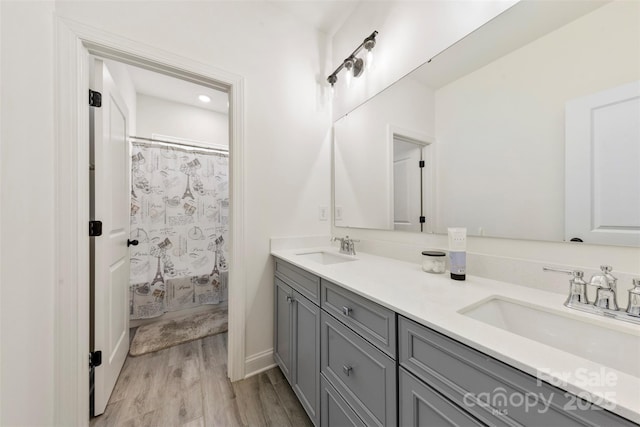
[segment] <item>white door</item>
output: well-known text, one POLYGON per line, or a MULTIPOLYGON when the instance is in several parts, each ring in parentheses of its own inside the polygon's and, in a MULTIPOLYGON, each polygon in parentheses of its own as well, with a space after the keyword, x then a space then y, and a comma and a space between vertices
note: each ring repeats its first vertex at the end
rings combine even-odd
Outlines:
POLYGON ((105 64, 100 60, 94 59, 90 82, 91 89, 102 94, 102 107, 91 107, 90 115, 92 127, 94 175, 92 197, 92 219, 102 221, 102 236, 92 237, 93 257, 93 283, 94 331, 93 348, 102 352, 102 364, 95 369, 94 416, 103 413, 127 355, 129 347, 129 327, 128 294, 130 261, 128 247, 130 210, 129 171, 128 113, 124 103, 105 64))
POLYGON ((422 153, 423 147, 417 144, 400 140, 394 137, 393 184, 393 212, 394 230, 418 232, 422 231, 422 224, 419 220, 423 213, 422 176, 420 162, 423 158, 422 153))
POLYGON ((577 238, 589 243, 640 246, 640 82, 634 82, 569 101, 566 105, 566 179, 565 240, 577 238))

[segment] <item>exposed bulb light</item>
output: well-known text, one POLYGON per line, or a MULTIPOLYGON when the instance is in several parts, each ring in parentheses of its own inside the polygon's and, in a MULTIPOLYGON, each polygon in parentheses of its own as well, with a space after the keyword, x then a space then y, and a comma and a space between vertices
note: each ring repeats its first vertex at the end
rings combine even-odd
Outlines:
POLYGON ((335 84, 337 81, 337 77, 334 73, 327 78, 327 80, 330 85, 330 95, 332 99, 334 98, 335 94, 335 84))
POLYGON ((355 62, 355 58, 352 57, 348 57, 343 63, 346 70, 345 82, 347 87, 350 87, 353 74, 354 66, 355 62))
POLYGON ((372 69, 373 63, 373 48, 375 47, 376 43, 375 34, 377 33, 375 33, 370 36, 364 41, 363 46, 367 51, 366 56, 366 67, 368 70, 372 69))
POLYGON ((199 95, 198 99, 202 102, 204 103, 208 103, 212 100, 211 99, 209 96, 205 95, 199 95))

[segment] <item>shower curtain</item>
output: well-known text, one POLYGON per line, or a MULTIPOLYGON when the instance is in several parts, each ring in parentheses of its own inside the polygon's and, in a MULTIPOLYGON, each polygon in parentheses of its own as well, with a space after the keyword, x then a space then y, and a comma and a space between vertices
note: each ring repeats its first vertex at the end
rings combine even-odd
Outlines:
POLYGON ((141 143, 132 143, 131 204, 131 240, 138 240, 138 245, 130 247, 131 266, 130 283, 130 319, 142 319, 156 317, 166 312, 194 307, 204 304, 219 304, 227 299, 227 284, 228 270, 226 262, 227 255, 229 202, 228 181, 228 156, 204 149, 141 143))

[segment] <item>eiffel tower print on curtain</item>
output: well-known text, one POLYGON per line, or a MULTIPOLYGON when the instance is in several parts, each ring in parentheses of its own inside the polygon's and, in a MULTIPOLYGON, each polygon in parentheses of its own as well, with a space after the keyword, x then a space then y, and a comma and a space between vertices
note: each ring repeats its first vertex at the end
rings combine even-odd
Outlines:
POLYGON ((132 319, 150 318, 162 315, 166 311, 193 307, 203 304, 214 304, 226 299, 227 271, 226 261, 227 257, 229 193, 228 178, 228 157, 223 154, 191 149, 142 143, 132 143, 132 179, 131 222, 132 236, 143 236, 139 245, 130 248, 131 266, 131 299, 130 310, 132 319))

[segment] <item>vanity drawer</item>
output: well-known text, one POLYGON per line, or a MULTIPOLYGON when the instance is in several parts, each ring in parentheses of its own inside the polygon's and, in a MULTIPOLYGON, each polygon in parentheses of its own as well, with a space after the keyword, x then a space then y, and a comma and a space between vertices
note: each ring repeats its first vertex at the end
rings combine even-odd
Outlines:
POLYGON ((330 282, 322 279, 321 284, 321 307, 371 342, 394 359, 396 359, 396 317, 395 312, 330 282))
POLYGON ((325 312, 321 310, 321 372, 363 421, 370 426, 391 426, 396 425, 396 367, 395 362, 377 348, 325 312))
POLYGON ((279 259, 275 257, 275 276, 299 292, 317 305, 319 305, 320 282, 320 278, 300 268, 279 259))
POLYGON ((468 427, 485 425, 474 418, 465 411, 449 401, 431 388, 417 379, 410 373, 403 368, 399 368, 399 425, 405 427, 434 426, 463 426, 468 427))
POLYGON ((527 426, 631 426, 635 424, 603 409, 584 401, 565 391, 538 380, 534 377, 439 333, 399 315, 398 325, 400 365, 415 375, 437 391, 486 424, 500 426, 522 425, 527 426))
POLYGON ((367 427, 364 423, 334 388, 326 379, 323 374, 321 377, 321 427, 367 427))

